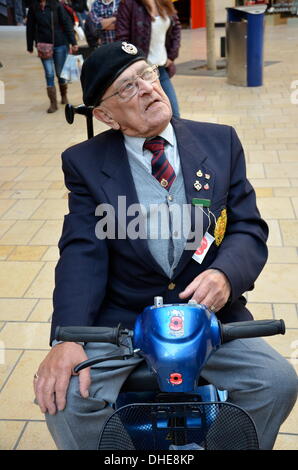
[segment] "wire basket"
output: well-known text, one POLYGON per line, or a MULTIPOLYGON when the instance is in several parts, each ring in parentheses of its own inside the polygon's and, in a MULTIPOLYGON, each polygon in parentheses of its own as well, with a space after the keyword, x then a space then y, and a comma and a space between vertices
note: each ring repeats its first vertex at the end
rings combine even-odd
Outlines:
POLYGON ((121 407, 109 417, 101 433, 98 450, 164 450, 184 448, 210 450, 255 450, 259 448, 257 435, 254 423, 247 412, 235 405, 225 402, 199 403, 175 403, 155 403, 133 404, 121 407))

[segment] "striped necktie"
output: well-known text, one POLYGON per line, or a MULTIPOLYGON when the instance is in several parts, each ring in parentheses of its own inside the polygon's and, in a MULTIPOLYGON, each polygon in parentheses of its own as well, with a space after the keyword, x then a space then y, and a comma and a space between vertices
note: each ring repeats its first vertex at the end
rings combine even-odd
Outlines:
POLYGON ((161 185, 163 187, 169 191, 170 188, 176 177, 175 172, 173 168, 166 157, 164 148, 166 141, 163 137, 157 136, 157 137, 144 142, 144 148, 150 150, 153 155, 151 160, 152 174, 159 182, 161 185))

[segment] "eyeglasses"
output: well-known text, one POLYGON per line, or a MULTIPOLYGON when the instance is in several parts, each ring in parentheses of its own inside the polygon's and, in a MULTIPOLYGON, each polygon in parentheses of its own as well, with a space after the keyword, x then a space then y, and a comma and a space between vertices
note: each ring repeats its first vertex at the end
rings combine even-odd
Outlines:
POLYGON ((129 101, 131 98, 137 94, 139 88, 138 81, 140 79, 150 83, 154 83, 159 77, 159 70, 157 65, 153 65, 145 69, 142 73, 138 74, 135 78, 126 80, 121 84, 116 92, 100 101, 98 105, 110 98, 117 95, 125 102, 129 101))

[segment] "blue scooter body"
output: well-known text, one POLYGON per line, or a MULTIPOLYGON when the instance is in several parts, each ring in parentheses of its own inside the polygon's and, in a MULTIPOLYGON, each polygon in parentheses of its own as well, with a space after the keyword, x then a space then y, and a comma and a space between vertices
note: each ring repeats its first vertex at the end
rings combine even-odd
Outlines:
POLYGON ((160 390, 164 392, 188 393, 194 391, 202 369, 212 352, 220 346, 221 341, 220 328, 216 316, 203 305, 197 304, 170 304, 168 305, 146 307, 138 317, 135 326, 133 340, 135 348, 140 350, 149 365, 156 374, 160 390))
MULTIPOLYGON (((220 328, 216 316, 207 309, 205 306, 199 304, 171 304, 171 305, 151 306, 144 309, 144 311, 138 316, 134 329, 133 344, 135 349, 140 349, 140 353, 156 374, 160 392, 125 392, 119 395, 116 408, 118 409, 135 403, 156 403, 160 392, 185 394, 185 401, 191 396, 194 403, 198 400, 202 402, 217 402, 226 398, 219 396, 218 390, 212 385, 198 386, 198 381, 201 371, 213 350, 216 350, 221 344, 220 328)), ((159 416, 154 419, 154 425, 151 418, 141 424, 133 420, 126 425, 129 435, 137 440, 141 431, 142 435, 147 434, 149 440, 155 435, 161 449, 169 449, 169 437, 171 434, 169 430, 170 425, 169 416, 167 414, 159 416)), ((201 416, 201 414, 194 416, 191 413, 183 418, 183 425, 185 432, 196 431, 196 437, 201 443, 207 430, 218 414, 218 404, 212 405, 212 413, 201 416)))

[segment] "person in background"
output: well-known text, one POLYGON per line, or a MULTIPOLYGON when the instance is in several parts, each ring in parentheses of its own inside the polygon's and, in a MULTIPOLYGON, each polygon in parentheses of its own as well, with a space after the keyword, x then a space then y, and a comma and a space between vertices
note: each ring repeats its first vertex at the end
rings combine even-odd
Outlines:
POLYGON ((178 102, 174 88, 170 79, 175 73, 175 68, 174 61, 177 57, 179 52, 181 35, 181 26, 175 9, 172 0, 121 0, 117 14, 116 31, 116 39, 129 42, 141 49, 146 53, 148 62, 159 66, 160 82, 171 103, 174 117, 178 118, 180 115, 178 102))
POLYGON ((119 6, 120 0, 95 0, 91 7, 90 14, 90 18, 93 23, 95 27, 99 27, 101 30, 101 44, 111 43, 115 41, 115 28, 117 11, 119 6))
POLYGON ((78 17, 79 21, 81 27, 83 27, 89 10, 86 0, 72 0, 71 2, 72 6, 78 17))
POLYGON ((69 16, 73 25, 77 24, 75 23, 79 24, 79 19, 76 12, 74 8, 71 0, 59 0, 61 4, 62 4, 69 16))
POLYGON ((97 24, 93 22, 89 12, 84 23, 84 32, 88 45, 90 49, 90 53, 95 49, 101 45, 102 39, 102 27, 100 22, 97 24))
POLYGON ((25 7, 23 0, 7 0, 6 4, 9 15, 11 19, 16 26, 23 26, 24 24, 24 20, 26 16, 25 7))
POLYGON ((47 87, 47 94, 50 100, 50 106, 46 112, 52 113, 58 110, 55 82, 55 72, 58 80, 61 96, 61 104, 67 104, 67 85, 66 80, 60 77, 61 72, 69 50, 69 44, 71 44, 71 52, 77 52, 78 48, 75 37, 72 24, 63 6, 56 0, 39 0, 33 2, 29 9, 26 26, 27 47, 28 53, 33 53, 33 49, 34 43, 41 43, 54 44, 53 53, 53 57, 48 59, 40 59, 44 68, 47 87))

